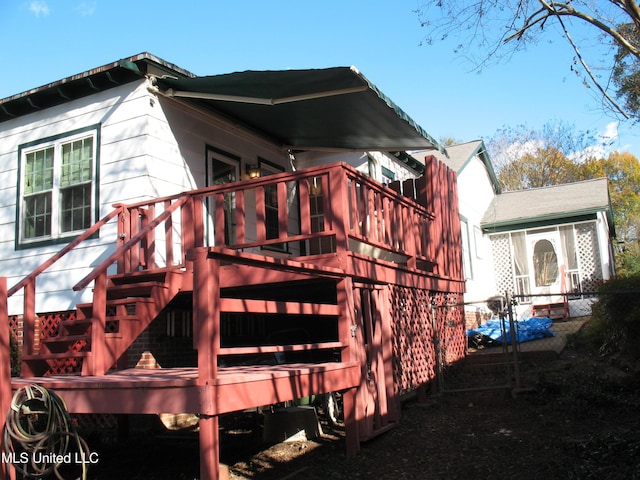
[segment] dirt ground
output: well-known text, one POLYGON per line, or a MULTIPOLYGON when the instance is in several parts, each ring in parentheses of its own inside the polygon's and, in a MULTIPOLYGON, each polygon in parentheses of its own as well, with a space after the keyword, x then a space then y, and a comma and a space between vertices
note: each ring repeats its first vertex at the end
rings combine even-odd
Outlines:
MULTIPOLYGON (((522 391, 517 394, 502 390, 432 395, 425 404, 408 399, 403 405, 401 422, 390 431, 364 444, 355 458, 346 458, 342 432, 325 427, 323 437, 317 440, 289 442, 268 446, 260 442, 260 429, 252 418, 235 419, 222 430, 222 461, 230 467, 230 479, 288 480, 365 479, 520 479, 640 479, 640 369, 630 366, 615 365, 582 348, 567 348, 557 360, 522 364, 522 391)), ((156 479, 189 480, 198 478, 198 459, 197 436, 183 434, 177 438, 167 435, 132 439, 120 446, 100 447, 100 462, 90 470, 90 479, 156 479)))

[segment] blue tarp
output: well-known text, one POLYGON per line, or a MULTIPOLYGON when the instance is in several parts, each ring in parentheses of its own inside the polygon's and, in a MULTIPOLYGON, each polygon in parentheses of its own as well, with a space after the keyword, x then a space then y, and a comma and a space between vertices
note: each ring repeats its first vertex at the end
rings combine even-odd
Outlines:
MULTIPOLYGON (((552 323, 551 319, 544 317, 542 318, 532 317, 515 322, 516 341, 520 343, 543 338, 557 335, 550 330, 552 323)), ((467 330, 467 337, 470 338, 478 335, 487 337, 496 342, 503 342, 502 320, 497 319, 493 319, 475 329, 467 330)), ((511 342, 510 328, 509 321, 505 319, 504 324, 507 345, 511 342)))

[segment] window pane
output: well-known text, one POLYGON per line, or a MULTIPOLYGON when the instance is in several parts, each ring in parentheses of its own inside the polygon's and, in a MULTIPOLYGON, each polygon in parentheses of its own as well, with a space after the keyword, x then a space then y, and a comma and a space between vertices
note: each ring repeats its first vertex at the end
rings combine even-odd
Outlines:
POLYGON ((535 276, 536 286, 549 286, 555 283, 558 276, 558 266, 556 253, 552 243, 548 240, 540 240, 535 243, 533 260, 535 271, 535 276))
POLYGON ((60 218, 61 232, 67 232, 79 230, 87 228, 91 225, 91 184, 87 184, 78 186, 62 189, 60 193, 60 218))
POLYGON ((35 195, 25 198, 24 204, 23 238, 28 239, 51 235, 51 193, 44 193, 46 194, 35 195))
POLYGON ((529 268, 527 259, 525 238, 525 234, 522 232, 518 232, 511 234, 512 244, 513 244, 514 258, 515 274, 519 276, 528 275, 529 273, 529 268))
POLYGON ((54 148, 51 147, 34 152, 28 153, 25 160, 24 189, 26 194, 44 191, 52 188, 53 184, 53 158, 54 148))
POLYGON ((265 201, 265 219, 266 239, 274 239, 279 237, 278 201, 277 192, 277 187, 274 185, 268 185, 264 187, 265 201))
POLYGON ((63 187, 92 180, 93 149, 93 138, 89 137, 62 145, 61 187, 63 187))

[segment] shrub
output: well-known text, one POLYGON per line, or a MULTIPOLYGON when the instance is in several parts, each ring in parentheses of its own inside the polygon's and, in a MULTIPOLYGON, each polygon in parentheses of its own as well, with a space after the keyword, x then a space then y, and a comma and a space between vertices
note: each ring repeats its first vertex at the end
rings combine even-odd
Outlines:
POLYGON ((632 276, 613 279, 602 285, 599 289, 599 297, 593 308, 593 319, 589 326, 588 337, 599 344, 600 353, 604 355, 616 355, 629 356, 635 359, 640 358, 640 274, 632 276))

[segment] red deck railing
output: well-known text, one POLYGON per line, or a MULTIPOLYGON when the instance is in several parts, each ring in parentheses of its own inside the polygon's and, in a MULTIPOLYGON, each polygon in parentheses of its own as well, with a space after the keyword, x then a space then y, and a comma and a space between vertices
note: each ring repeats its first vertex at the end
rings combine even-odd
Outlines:
POLYGON ((94 281, 94 295, 106 295, 107 270, 116 263, 118 274, 165 267, 190 267, 185 253, 196 247, 213 246, 245 251, 263 252, 295 258, 330 253, 353 251, 359 254, 389 260, 405 268, 431 271, 438 255, 439 243, 429 240, 434 231, 432 224, 435 216, 424 206, 428 200, 427 181, 412 187, 411 196, 420 198, 420 203, 378 183, 345 164, 334 164, 211 187, 127 205, 116 205, 113 211, 9 290, 9 297, 24 287, 24 354, 34 354, 35 317, 35 278, 80 243, 117 217, 118 239, 115 251, 75 285, 74 290, 82 290, 94 281))
POLYGON ((76 286, 76 290, 84 288, 117 261, 119 273, 161 267, 186 266, 186 251, 194 247, 214 246, 246 251, 263 251, 299 257, 353 250, 373 256, 388 254, 398 263, 411 267, 432 262, 436 254, 434 243, 429 241, 430 223, 434 217, 424 206, 376 182, 345 164, 335 164, 311 168, 296 172, 272 175, 257 179, 195 190, 174 196, 156 199, 121 207, 118 225, 119 247, 76 286))

